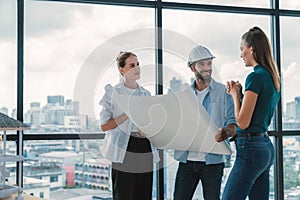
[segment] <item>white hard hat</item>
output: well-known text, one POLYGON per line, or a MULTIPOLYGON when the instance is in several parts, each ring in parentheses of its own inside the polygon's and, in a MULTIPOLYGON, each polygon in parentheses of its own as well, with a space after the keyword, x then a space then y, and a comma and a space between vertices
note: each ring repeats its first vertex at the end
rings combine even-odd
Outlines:
POLYGON ((212 59, 216 57, 214 56, 213 56, 209 50, 206 47, 199 45, 195 47, 190 51, 188 61, 188 67, 191 67, 189 66, 197 61, 203 60, 206 59, 212 59))

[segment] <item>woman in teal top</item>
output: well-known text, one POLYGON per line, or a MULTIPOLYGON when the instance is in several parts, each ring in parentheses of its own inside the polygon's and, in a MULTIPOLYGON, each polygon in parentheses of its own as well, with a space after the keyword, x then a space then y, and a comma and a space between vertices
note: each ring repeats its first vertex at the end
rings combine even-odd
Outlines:
POLYGON ((242 36, 240 49, 242 58, 246 67, 254 67, 254 71, 247 76, 245 87, 245 94, 241 103, 242 94, 241 92, 242 88, 239 82, 232 81, 227 83, 227 92, 231 94, 234 102, 235 116, 238 127, 236 135, 220 134, 215 136, 217 141, 222 141, 228 137, 233 136, 235 141, 237 154, 235 162, 226 184, 221 200, 244 200, 248 196, 249 200, 265 200, 269 199, 269 172, 274 160, 274 148, 266 132, 270 123, 276 106, 280 97, 280 79, 277 67, 272 57, 271 46, 269 40, 263 31, 257 27, 253 27, 242 36))

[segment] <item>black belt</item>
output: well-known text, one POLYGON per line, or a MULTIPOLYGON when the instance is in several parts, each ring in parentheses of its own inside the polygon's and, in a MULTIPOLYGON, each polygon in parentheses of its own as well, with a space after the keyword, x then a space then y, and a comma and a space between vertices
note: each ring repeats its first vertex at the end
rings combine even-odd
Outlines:
POLYGON ((262 136, 268 136, 268 134, 266 133, 239 133, 234 136, 236 137, 247 137, 262 136))
POLYGON ((266 133, 237 133, 239 134, 235 134, 235 136, 230 139, 230 141, 234 141, 236 139, 234 138, 241 137, 248 137, 261 136, 265 136, 265 137, 269 135, 266 133))

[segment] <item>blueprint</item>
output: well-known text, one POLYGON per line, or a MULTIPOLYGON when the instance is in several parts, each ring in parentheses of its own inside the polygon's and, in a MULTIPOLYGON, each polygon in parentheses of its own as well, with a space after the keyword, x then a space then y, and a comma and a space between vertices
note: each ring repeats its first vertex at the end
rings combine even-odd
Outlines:
POLYGON ((163 149, 185 150, 203 152, 230 155, 232 152, 230 146, 227 142, 216 142, 214 137, 218 130, 218 129, 204 108, 198 105, 197 99, 191 88, 186 84, 185 84, 182 91, 172 94, 152 96, 134 96, 115 94, 113 95, 113 99, 140 130, 145 133, 145 134, 152 144, 158 148, 163 149))

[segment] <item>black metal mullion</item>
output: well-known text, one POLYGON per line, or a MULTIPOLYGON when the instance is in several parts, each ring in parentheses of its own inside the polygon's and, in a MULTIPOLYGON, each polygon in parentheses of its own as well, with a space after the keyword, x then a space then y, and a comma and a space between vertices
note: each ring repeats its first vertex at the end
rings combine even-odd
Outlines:
POLYGON ((280 16, 284 16, 295 17, 300 17, 300 10, 279 10, 280 16))
MULTIPOLYGON (((283 159, 283 149, 282 126, 282 98, 280 98, 280 99, 275 112, 275 130, 276 134, 275 139, 276 158, 274 168, 275 174, 274 179, 275 195, 275 199, 278 200, 284 199, 284 192, 283 159)), ((280 44, 280 17, 279 0, 271 0, 271 5, 275 10, 275 14, 271 16, 271 32, 273 48, 273 52, 274 58, 277 64, 279 73, 281 74, 281 54, 280 49, 281 51, 280 44)))
MULTIPOLYGON (((23 140, 64 140, 89 140, 100 139, 104 139, 105 134, 103 133, 90 133, 72 134, 57 133, 55 134, 23 134, 23 140)), ((16 135, 7 135, 7 140, 10 141, 15 141, 18 139, 16 135)))
POLYGON ((199 11, 218 12, 230 13, 243 14, 264 15, 269 15, 274 14, 275 11, 273 9, 265 8, 244 7, 236 6, 216 5, 199 4, 183 3, 167 2, 163 2, 163 5, 162 5, 164 9, 174 9, 195 11, 199 11))
MULTIPOLYGON (((155 44, 156 66, 155 74, 156 78, 156 95, 160 95, 163 94, 163 66, 162 35, 162 2, 161 0, 157 0, 156 2, 155 13, 155 35, 156 41, 155 39, 156 44, 155 44)), ((160 160, 156 165, 156 195, 157 200, 164 200, 164 150, 159 150, 159 154, 160 160)))
MULTIPOLYGON (((16 0, 17 2, 17 120, 23 122, 23 103, 24 95, 23 97, 24 79, 24 46, 24 0, 16 0)), ((16 177, 16 184, 17 184, 21 187, 23 187, 23 175, 22 170, 19 169, 23 167, 23 162, 17 162, 16 177)), ((22 138, 23 131, 17 131, 17 136, 16 140, 17 152, 18 155, 23 155, 23 138, 20 142, 20 138, 22 138)))

